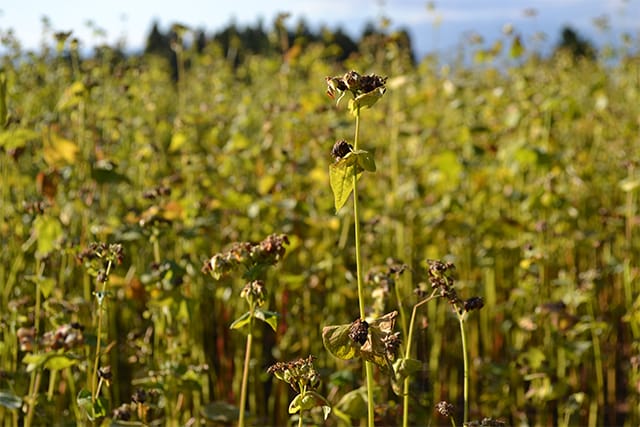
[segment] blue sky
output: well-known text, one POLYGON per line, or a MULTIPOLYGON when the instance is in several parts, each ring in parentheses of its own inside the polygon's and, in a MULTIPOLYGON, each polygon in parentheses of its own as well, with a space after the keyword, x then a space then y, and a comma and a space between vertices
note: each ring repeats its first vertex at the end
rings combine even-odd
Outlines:
POLYGON ((239 25, 256 23, 260 17, 267 26, 279 12, 291 12, 290 24, 302 17, 314 28, 324 24, 332 27, 341 26, 353 35, 359 34, 365 22, 376 21, 383 15, 391 19, 392 26, 409 28, 417 51, 421 54, 434 50, 447 50, 459 43, 465 33, 477 32, 489 40, 497 37, 505 24, 510 24, 527 39, 537 32, 547 33, 547 43, 555 43, 562 25, 570 25, 596 43, 617 41, 620 32, 627 32, 637 39, 640 32, 640 0, 434 0, 435 9, 428 11, 427 0, 283 0, 279 1, 259 0, 184 0, 178 1, 116 0, 91 2, 86 0, 23 0, 3 3, 0 7, 0 32, 12 28, 25 49, 36 49, 42 41, 42 16, 48 17, 55 32, 73 30, 85 47, 105 42, 111 43, 124 38, 128 49, 142 48, 152 22, 156 19, 164 29, 176 21, 194 28, 202 28, 211 33, 234 20, 239 25), (606 16, 612 26, 609 33, 598 32, 593 23, 593 18, 606 16), (88 20, 106 31, 106 37, 98 36, 87 24, 88 20), (526 9, 537 11, 534 17, 525 15, 526 9))

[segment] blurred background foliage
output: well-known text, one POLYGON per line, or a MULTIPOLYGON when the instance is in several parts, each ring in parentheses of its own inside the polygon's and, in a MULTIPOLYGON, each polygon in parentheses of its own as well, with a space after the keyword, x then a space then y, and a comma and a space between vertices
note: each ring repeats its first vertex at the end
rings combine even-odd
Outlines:
MULTIPOLYGON (((540 55, 511 28, 492 46, 479 39, 467 40, 456 63, 442 64, 436 56, 414 59, 407 32, 392 33, 373 25, 356 41, 341 31, 314 33, 303 25, 287 31, 282 15, 270 28, 230 26, 212 37, 178 24, 165 34, 154 26, 143 55, 125 55, 118 47, 101 46, 91 55, 82 55, 71 33, 56 33, 40 53, 22 51, 19 42, 5 32, 1 75, 0 190, 0 277, 2 310, 0 336, 0 418, 6 426, 19 422, 21 401, 30 386, 20 331, 40 321, 37 336, 73 321, 83 325, 86 343, 70 367, 45 369, 35 418, 74 425, 74 392, 85 385, 91 350, 95 345, 95 283, 76 256, 92 242, 123 243, 124 261, 113 269, 108 285, 106 351, 101 363, 111 365, 113 380, 106 392, 113 410, 143 389, 155 396, 155 418, 174 426, 202 416, 212 423, 226 420, 216 402, 237 403, 245 337, 228 326, 243 310, 241 277, 227 277, 216 282, 200 271, 205 261, 235 241, 260 241, 270 233, 286 233, 291 240, 284 261, 268 274, 269 309, 281 314, 277 332, 258 328, 250 382, 249 408, 255 425, 286 425, 289 390, 265 373, 270 364, 313 354, 324 381, 324 393, 334 405, 346 392, 358 387, 359 364, 332 359, 323 348, 321 326, 351 322, 358 316, 352 229, 348 212, 335 213, 327 174, 334 141, 353 138, 350 116, 325 95, 325 77, 352 70, 389 76, 387 94, 376 108, 363 113, 361 145, 375 153, 378 172, 361 180, 365 270, 384 267, 390 258, 405 262, 410 268, 396 283, 403 301, 397 302, 381 284, 370 283, 369 301, 393 311, 399 302, 408 310, 418 301, 412 290, 425 280, 424 259, 445 259, 456 264, 461 294, 483 296, 486 306, 468 321, 472 370, 471 418, 495 417, 514 425, 638 425, 640 421, 640 317, 638 215, 640 96, 640 61, 637 38, 599 52, 572 30, 565 29, 553 54, 540 55), (36 314, 36 291, 44 300, 36 314)), ((435 417, 432 405, 444 399, 462 406, 462 365, 457 327, 446 304, 432 304, 421 311, 415 347, 424 367, 412 384, 412 424, 449 422, 435 417)), ((397 424, 399 398, 392 393, 387 379, 379 373, 378 423, 397 424)))

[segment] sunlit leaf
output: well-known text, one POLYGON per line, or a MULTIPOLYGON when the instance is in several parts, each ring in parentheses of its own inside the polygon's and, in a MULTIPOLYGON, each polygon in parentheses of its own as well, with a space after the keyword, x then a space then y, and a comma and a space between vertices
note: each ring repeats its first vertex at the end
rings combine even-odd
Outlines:
POLYGON ((33 225, 33 232, 37 240, 36 256, 41 257, 45 256, 58 247, 63 235, 63 229, 58 219, 47 215, 42 215, 35 218, 33 225))
POLYGON ((355 155, 359 166, 366 171, 371 172, 376 172, 376 167, 373 155, 369 152, 364 150, 358 150, 352 153, 355 155))
POLYGON ((0 132, 0 146, 6 150, 13 150, 24 147, 29 141, 37 139, 41 136, 39 133, 32 130, 26 129, 12 129, 0 132))
POLYGON ((288 413, 290 414, 294 414, 300 411, 301 410, 302 402, 302 394, 297 394, 291 401, 288 408, 288 413))
POLYGON ((230 325, 230 329, 240 329, 248 325, 251 321, 251 314, 250 312, 246 312, 237 319, 230 325))
POLYGON ((384 94, 386 92, 386 88, 384 86, 376 88, 372 91, 360 95, 353 99, 349 100, 348 108, 350 112, 354 115, 358 114, 358 109, 364 109, 369 108, 375 104, 384 94))
POLYGON ((66 88, 58 102, 57 107, 58 110, 65 110, 70 109, 78 105, 82 101, 84 96, 86 93, 86 87, 81 81, 77 81, 72 84, 66 88))
POLYGON ((171 140, 169 147, 169 151, 171 152, 175 152, 177 151, 185 145, 187 141, 187 136, 182 132, 177 132, 172 135, 171 140))
POLYGON ((61 370, 67 368, 76 364, 79 361, 64 354, 59 354, 51 357, 44 363, 44 368, 54 371, 61 370))
MULTIPOLYGON (((344 205, 348 199, 353 189, 354 182, 353 178, 357 167, 357 159, 353 152, 340 159, 336 162, 331 164, 329 169, 330 183, 334 196, 334 205, 337 213, 344 205)), ((360 175, 360 170, 358 167, 358 175, 360 175)))
POLYGON ((260 309, 256 309, 255 313, 255 317, 260 320, 266 323, 275 331, 276 331, 279 314, 275 312, 260 309))
POLYGON ((79 150, 78 146, 74 142, 59 135, 53 130, 48 129, 44 131, 43 146, 43 156, 46 163, 52 167, 61 167, 67 165, 71 165, 75 163, 77 154, 79 150))
POLYGON ((341 325, 333 325, 324 327, 322 331, 322 336, 324 347, 335 357, 346 360, 356 357, 359 353, 360 345, 356 343, 348 336, 351 324, 345 324, 341 325))
POLYGON ((625 192, 629 192, 633 191, 640 186, 640 178, 626 178, 619 182, 619 186, 621 190, 625 192))

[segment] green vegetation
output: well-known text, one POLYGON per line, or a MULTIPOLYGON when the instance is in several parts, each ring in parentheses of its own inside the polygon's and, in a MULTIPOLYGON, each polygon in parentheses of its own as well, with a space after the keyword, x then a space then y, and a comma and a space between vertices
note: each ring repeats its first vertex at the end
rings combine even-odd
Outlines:
POLYGON ((638 233, 640 57, 629 49, 578 52, 565 45, 547 59, 530 50, 514 30, 493 46, 471 45, 459 57, 474 57, 474 64, 441 65, 433 56, 414 63, 405 35, 372 32, 345 58, 335 40, 293 36, 283 30, 282 16, 256 51, 242 50, 242 43, 203 39, 185 26, 175 26, 170 40, 171 56, 153 49, 141 56, 127 56, 106 45, 84 58, 71 33, 56 33, 40 54, 22 52, 18 41, 4 33, 0 89, 0 425, 292 425, 463 425, 640 425, 640 246, 638 233), (372 90, 350 90, 354 77, 378 79, 372 90))

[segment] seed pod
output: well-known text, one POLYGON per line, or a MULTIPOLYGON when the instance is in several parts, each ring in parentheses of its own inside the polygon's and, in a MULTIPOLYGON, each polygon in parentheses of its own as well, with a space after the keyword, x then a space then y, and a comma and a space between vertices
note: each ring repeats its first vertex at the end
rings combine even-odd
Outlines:
POLYGON ((331 152, 332 155, 336 161, 344 157, 349 153, 353 151, 353 146, 344 140, 338 140, 334 145, 331 152))
POLYGON ((369 324, 366 321, 358 318, 350 326, 348 335, 350 339, 354 341, 359 343, 360 345, 364 345, 367 340, 369 324))

